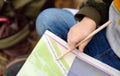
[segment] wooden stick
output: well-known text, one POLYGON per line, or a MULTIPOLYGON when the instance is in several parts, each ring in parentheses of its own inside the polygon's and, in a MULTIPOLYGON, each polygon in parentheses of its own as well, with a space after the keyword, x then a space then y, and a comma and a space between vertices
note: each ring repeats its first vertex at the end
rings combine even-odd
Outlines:
MULTIPOLYGON (((107 22, 98 28, 90 34, 84 39, 79 43, 75 46, 77 47, 80 46, 80 45, 92 37, 97 33, 106 27, 111 23, 113 22, 111 21, 107 21, 107 22)), ((68 50, 66 51, 59 56, 58 55, 57 60, 61 58, 67 54, 68 53, 72 51, 70 50, 68 50)))

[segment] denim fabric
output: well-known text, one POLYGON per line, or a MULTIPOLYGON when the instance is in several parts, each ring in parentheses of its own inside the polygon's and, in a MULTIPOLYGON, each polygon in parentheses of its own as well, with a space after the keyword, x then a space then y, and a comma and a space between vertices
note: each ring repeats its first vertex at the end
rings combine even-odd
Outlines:
POLYGON ((84 51, 85 53, 103 62, 119 70, 120 70, 120 57, 119 59, 117 55, 116 57, 116 55, 111 48, 106 38, 106 29, 103 29, 103 30, 96 34, 91 41, 86 47, 84 51))
POLYGON ((52 32, 63 39, 66 40, 68 31, 69 31, 70 27, 74 25, 74 23, 75 25, 77 21, 75 20, 73 14, 70 12, 66 10, 55 8, 51 8, 47 9, 40 13, 41 14, 37 17, 36 24, 36 29, 39 36, 43 36, 41 35, 46 31, 44 30, 48 30, 52 32))
MULTIPOLYGON (((49 8, 51 9, 47 9, 40 13, 37 19, 36 24, 36 29, 39 36, 43 36, 42 35, 46 29, 47 30, 48 30, 52 32, 58 36, 65 40, 67 39, 67 34, 70 28, 71 27, 78 22, 74 19, 74 18, 73 14, 70 12, 66 10, 59 9, 53 8, 49 8)), ((105 29, 101 31, 95 35, 91 41, 85 48, 84 52, 89 55, 109 65, 119 70, 120 70, 120 58, 119 58, 116 56, 108 43, 107 39, 106 38, 106 29, 105 29)))

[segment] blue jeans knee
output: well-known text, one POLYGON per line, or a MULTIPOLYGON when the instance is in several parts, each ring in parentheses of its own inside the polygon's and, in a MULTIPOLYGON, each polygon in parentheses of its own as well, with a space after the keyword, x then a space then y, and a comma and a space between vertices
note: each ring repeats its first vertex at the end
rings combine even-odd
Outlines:
POLYGON ((47 9, 41 12, 38 16, 36 22, 36 30, 39 36, 42 36, 46 29, 47 30, 48 30, 52 32, 60 37, 65 40, 66 40, 68 31, 69 31, 70 27, 71 27, 75 24, 76 24, 77 21, 75 20, 74 15, 70 12, 69 11, 57 8, 50 8, 48 9, 47 9))

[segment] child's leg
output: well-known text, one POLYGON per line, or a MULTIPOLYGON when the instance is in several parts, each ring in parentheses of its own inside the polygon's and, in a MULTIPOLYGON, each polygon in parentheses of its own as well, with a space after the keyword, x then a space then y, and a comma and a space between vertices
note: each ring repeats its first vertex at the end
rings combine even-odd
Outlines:
POLYGON ((108 42, 106 38, 106 29, 103 30, 99 32, 99 33, 94 36, 90 43, 86 46, 85 50, 85 54, 86 53, 91 56, 109 65, 119 70, 120 70, 120 58, 119 58, 115 55, 108 42))
POLYGON ((40 13, 37 19, 36 24, 36 29, 39 36, 43 36, 41 35, 46 31, 44 30, 48 30, 52 32, 60 37, 65 40, 66 40, 68 31, 69 31, 69 28, 75 24, 76 24, 76 21, 73 14, 70 12, 66 10, 55 8, 49 8, 51 9, 47 9, 40 13))

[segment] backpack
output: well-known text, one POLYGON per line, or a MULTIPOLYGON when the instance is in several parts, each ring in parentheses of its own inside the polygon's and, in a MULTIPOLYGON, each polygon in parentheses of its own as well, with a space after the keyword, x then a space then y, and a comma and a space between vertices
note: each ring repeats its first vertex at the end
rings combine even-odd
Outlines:
POLYGON ((8 48, 18 43, 24 39, 28 36, 30 31, 29 29, 31 21, 33 21, 34 22, 38 14, 41 10, 46 1, 47 0, 0 0, 0 49, 3 49, 8 48))

